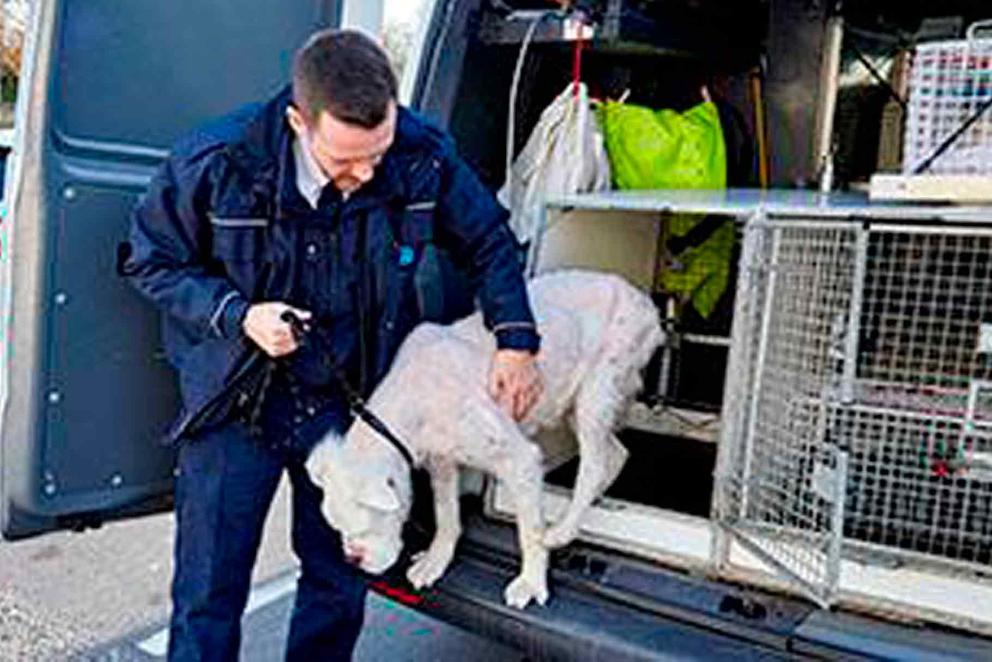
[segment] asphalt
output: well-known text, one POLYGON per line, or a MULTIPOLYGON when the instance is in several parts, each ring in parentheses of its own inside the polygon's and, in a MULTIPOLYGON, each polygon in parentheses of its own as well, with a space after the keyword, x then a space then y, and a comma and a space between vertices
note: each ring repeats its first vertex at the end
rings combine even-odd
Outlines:
MULTIPOLYGON (((168 514, 112 524, 85 533, 55 533, 15 543, 0 543, 0 660, 160 660, 167 644, 166 626, 169 612, 168 590, 171 573, 173 518, 168 514)), ((452 660, 469 659, 496 662, 520 660, 519 654, 373 595, 369 597, 365 627, 356 652, 356 660, 452 660)), ((273 504, 255 571, 252 596, 243 624, 243 661, 258 662, 281 659, 293 595, 297 563, 289 548, 289 499, 284 485, 273 504)))

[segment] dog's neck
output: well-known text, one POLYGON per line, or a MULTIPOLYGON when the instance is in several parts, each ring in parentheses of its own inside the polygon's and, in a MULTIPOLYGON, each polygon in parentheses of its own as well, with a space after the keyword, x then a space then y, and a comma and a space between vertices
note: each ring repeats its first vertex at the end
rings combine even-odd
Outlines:
MULTIPOLYGON (((370 398, 367 404, 368 410, 381 420, 412 456, 416 465, 422 464, 422 454, 416 444, 420 425, 417 411, 402 407, 403 399, 387 396, 390 389, 387 376, 370 398)), ((356 419, 354 423, 357 434, 349 435, 358 449, 365 456, 371 455, 382 460, 387 457, 394 458, 405 465, 405 460, 391 442, 361 419, 356 419)))

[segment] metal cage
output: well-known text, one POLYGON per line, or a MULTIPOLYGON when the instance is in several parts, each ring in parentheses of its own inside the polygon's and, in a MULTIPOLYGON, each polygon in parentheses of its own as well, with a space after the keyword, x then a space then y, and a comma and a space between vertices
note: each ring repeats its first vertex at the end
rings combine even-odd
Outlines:
POLYGON ((724 405, 731 460, 722 479, 723 521, 750 548, 801 583, 824 604, 830 602, 843 556, 866 552, 923 562, 937 568, 987 569, 992 559, 992 226, 870 223, 808 218, 757 218, 746 227, 735 313, 732 370, 724 405))

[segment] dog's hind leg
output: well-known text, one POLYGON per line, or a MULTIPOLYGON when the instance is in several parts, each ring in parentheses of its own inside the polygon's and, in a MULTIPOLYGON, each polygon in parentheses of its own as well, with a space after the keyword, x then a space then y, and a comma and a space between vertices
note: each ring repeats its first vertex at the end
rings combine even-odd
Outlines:
POLYGON ((579 468, 570 503, 564 516, 547 532, 544 541, 549 548, 557 548, 568 544, 577 536, 583 515, 595 500, 602 495, 618 476, 630 454, 613 433, 613 426, 625 403, 625 398, 614 386, 612 381, 601 373, 581 387, 577 395, 574 415, 574 426, 579 448, 579 468))
POLYGON ((457 541, 461 534, 458 494, 458 467, 454 461, 446 458, 432 457, 426 466, 430 475, 435 504, 436 524, 436 533, 428 549, 416 556, 407 573, 408 580, 417 589, 433 585, 443 574, 452 560, 457 541))

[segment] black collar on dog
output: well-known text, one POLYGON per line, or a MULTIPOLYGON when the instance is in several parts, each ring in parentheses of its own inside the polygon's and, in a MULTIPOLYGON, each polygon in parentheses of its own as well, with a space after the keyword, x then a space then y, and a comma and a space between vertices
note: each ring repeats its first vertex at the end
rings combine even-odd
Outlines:
MULTIPOLYGON (((410 451, 378 416, 368 409, 366 402, 359 392, 352 387, 340 369, 335 369, 332 376, 346 395, 351 411, 374 430, 381 437, 391 444, 402 456, 412 472, 415 468, 415 461, 410 451)), ((281 319, 289 324, 298 342, 303 342, 312 337, 308 335, 311 327, 291 311, 286 311, 281 315, 281 319)), ((334 365, 332 357, 328 357, 331 361, 330 365, 334 365)))
POLYGON ((382 437, 395 447, 401 454, 412 471, 415 467, 415 462, 413 457, 408 449, 391 431, 385 423, 366 407, 365 402, 359 397, 356 401, 349 397, 350 404, 352 411, 382 437))

